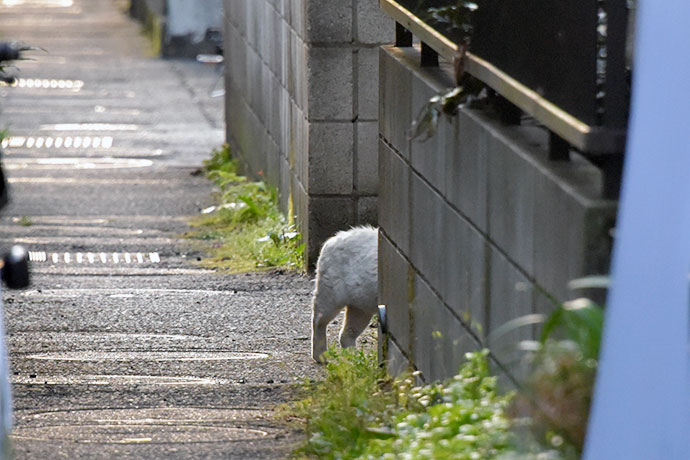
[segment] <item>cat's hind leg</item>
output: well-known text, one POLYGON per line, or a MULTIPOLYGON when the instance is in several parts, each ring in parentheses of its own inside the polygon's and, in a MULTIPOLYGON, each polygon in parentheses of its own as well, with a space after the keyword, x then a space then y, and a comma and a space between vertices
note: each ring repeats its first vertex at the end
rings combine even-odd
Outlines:
POLYGON ((355 346, 356 340, 366 328, 369 324, 372 317, 372 314, 356 307, 348 306, 346 309, 344 322, 340 332, 339 340, 340 344, 343 348, 355 346))

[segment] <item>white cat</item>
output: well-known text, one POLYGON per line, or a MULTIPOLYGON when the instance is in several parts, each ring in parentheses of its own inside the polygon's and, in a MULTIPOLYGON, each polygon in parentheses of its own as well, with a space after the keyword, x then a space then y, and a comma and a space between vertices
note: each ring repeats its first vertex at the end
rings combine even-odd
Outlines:
POLYGON ((340 232, 326 241, 323 246, 316 267, 316 284, 313 298, 312 313, 312 358, 318 362, 322 361, 322 355, 327 349, 326 327, 342 309, 346 308, 345 317, 339 338, 341 347, 351 347, 355 345, 357 337, 364 331, 377 310, 378 272, 378 229, 364 225, 340 232))

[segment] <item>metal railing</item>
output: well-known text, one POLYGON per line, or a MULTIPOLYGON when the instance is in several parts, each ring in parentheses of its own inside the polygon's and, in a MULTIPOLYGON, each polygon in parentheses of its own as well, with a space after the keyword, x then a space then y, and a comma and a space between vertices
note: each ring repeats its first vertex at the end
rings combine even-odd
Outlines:
POLYGON ((487 85, 520 110, 533 117, 550 131, 550 154, 552 159, 568 159, 571 146, 583 153, 604 171, 604 195, 615 198, 619 190, 622 156, 625 148, 629 98, 629 70, 626 58, 628 15, 629 8, 626 0, 536 0, 513 2, 502 0, 481 0, 474 16, 470 50, 465 53, 443 24, 433 23, 428 13, 430 7, 457 4, 457 0, 379 0, 381 9, 396 21, 396 47, 412 46, 413 35, 421 40, 421 65, 435 65, 439 56, 451 62, 463 54, 464 70, 487 85))

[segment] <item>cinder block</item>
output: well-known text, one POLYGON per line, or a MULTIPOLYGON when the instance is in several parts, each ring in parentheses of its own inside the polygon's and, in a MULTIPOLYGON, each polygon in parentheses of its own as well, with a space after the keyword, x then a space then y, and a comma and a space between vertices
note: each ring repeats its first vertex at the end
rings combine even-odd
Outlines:
POLYGON ((287 76, 286 87, 291 96, 295 99, 297 79, 299 78, 298 63, 298 47, 301 47, 302 43, 293 29, 290 29, 289 34, 289 44, 287 47, 288 54, 287 59, 287 76))
POLYGON ((281 192, 280 195, 280 207, 288 216, 292 205, 292 210, 294 214, 296 210, 294 207, 295 203, 295 191, 292 186, 292 174, 286 158, 281 156, 279 160, 279 179, 278 186, 281 192))
POLYGON ((283 89, 275 75, 276 74, 270 73, 269 83, 270 87, 268 93, 269 104, 267 108, 267 130, 276 142, 280 139, 282 135, 281 112, 281 101, 283 89))
POLYGON ((279 3, 279 11, 282 18, 288 23, 290 22, 290 5, 292 2, 292 0, 280 0, 279 3))
POLYGON ((234 87, 242 94, 246 94, 246 72, 245 65, 247 61, 246 52, 246 43, 235 28, 226 29, 225 37, 227 41, 226 45, 225 74, 226 78, 230 78, 234 87), (234 64, 239 62, 241 65, 234 64))
POLYGON ((290 0, 290 22, 291 26, 294 31, 300 38, 304 40, 306 33, 306 2, 310 0, 290 0))
POLYGON ((309 117, 310 108, 308 88, 310 78, 307 67, 308 63, 308 56, 309 48, 304 41, 300 40, 298 44, 298 47, 296 55, 297 61, 296 66, 297 72, 295 86, 295 93, 294 97, 302 111, 309 117))
POLYGON ((488 233, 487 220, 487 209, 488 159, 490 154, 488 150, 488 134, 485 126, 477 112, 465 109, 458 112, 453 131, 454 137, 448 141, 454 148, 446 150, 447 159, 446 164, 446 196, 449 202, 459 209, 481 232, 488 233))
POLYGON ((306 247, 305 261, 308 267, 314 266, 318 257, 319 244, 314 248, 311 242, 312 237, 310 222, 312 218, 309 212, 309 197, 304 186, 297 178, 294 174, 290 175, 291 186, 292 208, 294 212, 295 221, 301 234, 306 247))
POLYGON ((310 165, 309 134, 310 126, 308 122, 304 117, 303 113, 297 107, 297 113, 294 136, 294 150, 295 166, 301 182, 304 184, 309 194, 309 169, 310 165))
POLYGON ((268 53, 267 60, 272 73, 279 78, 281 74, 282 70, 281 41, 283 36, 282 28, 284 23, 278 11, 274 8, 269 8, 267 18, 269 26, 268 47, 268 53))
POLYGON ((488 175, 489 233, 490 239, 507 254, 512 261, 531 277, 534 273, 535 221, 535 183, 537 176, 534 164, 523 151, 521 147, 506 137, 496 134, 489 138, 488 148, 489 158, 489 171, 488 175))
POLYGON ((338 231, 343 230, 355 225, 355 216, 353 199, 348 197, 309 196, 308 207, 308 221, 307 260, 309 266, 314 266, 318 257, 318 253, 324 241, 338 231))
POLYGON ((260 104, 263 93, 261 72, 262 70, 262 63, 259 56, 252 49, 248 47, 246 55, 247 59, 245 80, 247 83, 247 100, 250 106, 255 111, 260 104))
MULTIPOLYGON (((422 141, 423 138, 413 139, 410 143, 410 157, 413 168, 436 188, 440 193, 444 194, 446 190, 447 168, 446 162, 450 152, 455 149, 453 131, 454 121, 444 116, 439 119, 435 133, 432 137, 422 141)), ((431 98, 437 95, 437 91, 428 85, 426 81, 413 75, 412 82, 412 115, 418 118, 431 98)))
POLYGON ((476 341, 471 337, 459 319, 455 316, 451 312, 419 276, 414 276, 414 299, 412 305, 411 328, 413 335, 413 365, 422 372, 426 381, 444 380, 456 374, 460 366, 464 361, 464 353, 478 349, 476 341))
POLYGON ((347 195, 352 193, 353 187, 353 126, 351 122, 338 123, 323 122, 319 123, 310 123, 309 132, 308 150, 309 154, 308 163, 309 191, 310 195, 317 194, 330 194, 347 195))
POLYGON ((359 48, 357 55, 357 86, 356 95, 358 103, 357 106, 357 116, 359 121, 371 121, 378 120, 379 94, 379 48, 359 48))
POLYGON ((378 191, 378 182, 379 178, 378 169, 378 122, 359 122, 356 124, 357 128, 357 138, 356 161, 357 169, 356 186, 358 194, 369 195, 375 195, 378 191))
POLYGON ((395 36, 395 21, 381 11, 377 0, 360 0, 357 2, 357 25, 356 38, 357 42, 364 44, 382 44, 394 42, 395 36))
MULTIPOLYGON (((616 206, 614 202, 593 198, 601 182, 599 172, 586 163, 571 162, 559 165, 553 164, 548 171, 540 171, 535 182, 537 200, 539 204, 536 209, 535 242, 535 280, 552 295, 562 301, 570 299, 571 295, 567 288, 567 283, 574 279, 590 275, 608 274, 613 241, 609 231, 615 226, 616 206)), ((601 296, 595 300, 604 300, 601 296)))
POLYGON ((535 292, 534 286, 531 281, 510 262, 493 247, 490 253, 490 297, 488 313, 488 322, 485 326, 488 336, 491 340, 488 345, 504 363, 515 361, 518 342, 525 340, 531 340, 535 338, 533 326, 522 326, 499 336, 494 336, 490 333, 513 319, 524 317, 534 312, 535 292))
POLYGON ((413 173, 410 186, 411 202, 410 213, 411 217, 410 248, 410 258, 412 263, 431 285, 433 289, 440 290, 444 281, 444 275, 440 266, 440 262, 445 259, 447 250, 442 244, 444 232, 444 219, 443 215, 446 207, 441 196, 431 189, 418 175, 413 173))
POLYGON ((267 126, 271 100, 270 90, 271 92, 271 73, 263 61, 260 61, 259 73, 256 77, 259 93, 255 94, 255 99, 253 107, 258 118, 262 125, 267 126))
POLYGON ((289 147, 289 139, 291 126, 290 123, 290 112, 291 100, 289 94, 286 89, 281 86, 280 90, 279 109, 279 119, 280 128, 276 134, 276 140, 282 155, 286 157, 289 147))
POLYGON ((247 2, 245 13, 246 37, 248 43, 254 50, 258 49, 259 33, 259 11, 263 2, 259 1, 255 1, 253 2, 247 2))
POLYGON ((461 318, 469 318, 485 327, 486 323, 485 313, 486 309, 487 271, 487 244, 484 236, 475 231, 464 218, 444 203, 442 218, 442 233, 435 240, 440 249, 440 258, 436 264, 432 265, 432 269, 440 272, 441 284, 439 292, 447 305, 461 318))
POLYGON ((378 226, 377 197, 375 196, 360 196, 357 201, 357 224, 362 225, 366 224, 374 226, 378 226))
POLYGON ((262 60, 267 61, 267 57, 269 53, 269 34, 270 24, 267 20, 267 11, 271 9, 266 0, 257 2, 257 39, 256 48, 258 53, 262 58, 262 60))
POLYGON ((281 180, 280 177, 280 166, 281 158, 278 146, 273 139, 269 138, 267 145, 268 148, 266 158, 266 167, 263 173, 263 180, 275 187, 279 188, 279 193, 289 193, 289 189, 280 189, 281 180))
POLYGON ((406 254, 410 254, 410 170, 406 163, 384 142, 379 141, 379 207, 378 218, 380 227, 396 245, 406 254))
POLYGON ((397 251, 383 233, 379 240, 379 303, 385 305, 388 321, 388 329, 404 354, 409 355, 411 339, 410 334, 410 305, 412 301, 413 287, 411 283, 413 282, 411 268, 408 262, 401 253, 397 251))
POLYGON ((385 140, 396 150, 402 153, 403 157, 409 158, 409 144, 408 133, 412 117, 411 113, 412 73, 402 65, 395 56, 397 48, 384 46, 380 48, 379 91, 379 121, 380 131, 385 140))
MULTIPOLYGON (((281 86, 287 89, 289 87, 288 78, 291 69, 290 64, 290 59, 292 55, 291 47, 293 42, 292 37, 293 33, 288 23, 283 20, 280 25, 280 60, 281 60, 279 77, 280 77, 281 86)), ((229 65, 228 61, 226 60, 226 65, 229 65)))
POLYGON ((352 41, 353 33, 352 27, 353 23, 353 11, 351 3, 340 0, 307 0, 307 6, 306 12, 307 16, 306 21, 307 40, 311 43, 349 43, 352 41))
POLYGON ((410 362, 401 351, 398 346, 393 340, 389 339, 387 345, 387 355, 385 359, 388 373, 393 376, 399 376, 406 372, 410 369, 410 362))
POLYGON ((326 48, 310 47, 308 51, 308 67, 307 71, 309 116, 309 120, 353 120, 353 81, 352 50, 348 48, 326 48))

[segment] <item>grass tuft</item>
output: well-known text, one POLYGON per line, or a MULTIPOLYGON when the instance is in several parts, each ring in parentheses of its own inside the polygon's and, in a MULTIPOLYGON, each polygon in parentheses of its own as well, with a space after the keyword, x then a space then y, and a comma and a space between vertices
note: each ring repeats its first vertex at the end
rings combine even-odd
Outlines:
POLYGON ((304 388, 305 398, 284 408, 283 412, 303 421, 307 439, 295 453, 296 458, 343 459, 469 459, 532 458, 514 453, 515 438, 506 410, 513 397, 512 393, 500 394, 497 388, 496 378, 490 375, 486 350, 466 355, 467 360, 457 376, 443 383, 418 386, 413 375, 392 379, 379 364, 375 354, 350 349, 340 350, 331 348, 327 354, 326 378, 319 382, 306 382, 304 388))
POLYGON ((225 146, 220 149, 214 150, 210 159, 204 162, 204 170, 207 176, 217 184, 221 191, 217 205, 203 211, 202 216, 193 220, 194 231, 186 235, 203 243, 210 256, 202 261, 202 265, 232 272, 241 272, 270 269, 274 268, 301 271, 304 265, 303 253, 304 249, 299 232, 278 209, 278 195, 276 189, 262 182, 250 181, 247 177, 239 175, 237 161, 232 158, 229 148, 225 146))

